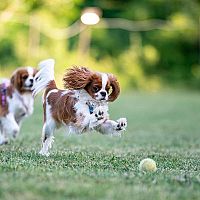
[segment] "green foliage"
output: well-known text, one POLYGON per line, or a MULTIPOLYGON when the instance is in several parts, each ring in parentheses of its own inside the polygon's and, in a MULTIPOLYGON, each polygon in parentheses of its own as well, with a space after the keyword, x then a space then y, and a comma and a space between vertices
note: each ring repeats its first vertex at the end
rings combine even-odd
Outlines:
POLYGON ((18 65, 18 59, 13 45, 12 41, 11 41, 8 39, 7 38, 3 38, 0 42, 0 58, 2 66, 7 66, 18 65))
POLYGON ((46 0, 12 0, 5 0, 0 2, 0 36, 1 40, 0 45, 0 64, 1 76, 9 74, 10 66, 16 67, 20 65, 32 65, 36 66, 40 60, 51 57, 55 57, 57 65, 56 72, 59 77, 65 68, 74 65, 86 65, 96 70, 106 69, 110 72, 117 73, 123 85, 129 88, 133 88, 149 90, 157 90, 167 85, 174 86, 181 86, 193 88, 200 88, 198 40, 198 24, 200 7, 198 0, 176 0, 172 1, 158 0, 142 0, 138 1, 126 0, 103 0, 99 1, 93 0, 56 0, 52 1, 46 0), (102 8, 103 18, 123 18, 137 22, 141 20, 159 19, 165 22, 164 30, 156 30, 131 32, 126 30, 100 28, 90 27, 91 34, 90 49, 89 54, 80 51, 80 39, 79 35, 66 39, 60 38, 60 34, 64 29, 80 19, 82 9, 88 6, 94 6, 102 8), (4 71, 6 66, 8 71, 4 71))
POLYGON ((200 149, 199 126, 200 116, 199 109, 200 103, 199 101, 200 95, 196 93, 180 92, 167 92, 163 93, 132 93, 121 95, 118 100, 110 105, 111 118, 116 119, 122 116, 128 118, 128 128, 122 137, 111 137, 95 133, 67 136, 63 134, 64 130, 60 130, 55 133, 55 140, 51 154, 48 158, 39 156, 40 142, 42 127, 42 112, 41 97, 36 98, 34 114, 23 123, 22 130, 17 140, 5 146, 0 146, 0 199, 7 200, 15 199, 16 200, 30 200, 34 199, 41 200, 67 199, 90 200, 110 199, 127 200, 133 199, 138 200, 187 200, 189 199, 198 200, 200 195, 200 162, 199 157, 200 149), (156 161, 158 168, 157 172, 144 174, 137 169, 141 159, 149 157, 156 161))

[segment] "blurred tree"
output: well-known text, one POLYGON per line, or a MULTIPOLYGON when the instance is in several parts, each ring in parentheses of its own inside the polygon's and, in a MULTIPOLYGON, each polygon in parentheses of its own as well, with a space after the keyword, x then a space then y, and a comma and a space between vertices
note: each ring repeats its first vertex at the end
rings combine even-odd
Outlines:
POLYGON ((52 1, 46 0, 5 0, 0 2, 0 68, 7 66, 28 65, 35 65, 38 61, 47 57, 54 57, 57 61, 58 66, 57 71, 58 75, 65 67, 73 64, 80 65, 93 65, 90 67, 102 70, 108 70, 119 74, 121 81, 125 86, 153 90, 159 89, 162 84, 170 84, 174 85, 181 84, 187 87, 196 87, 200 88, 199 39, 198 25, 200 5, 198 0, 175 0, 171 1, 161 0, 101 0, 56 0, 52 1), (80 19, 82 9, 88 6, 96 6, 101 8, 103 12, 103 18, 123 18, 135 21, 141 20, 158 19, 166 21, 166 30, 137 31, 136 33, 119 29, 91 28, 92 32, 90 56, 82 61, 76 55, 79 39, 78 35, 67 40, 63 36, 67 36, 62 31, 75 22, 80 19), (37 41, 39 48, 35 43, 37 41), (35 51, 31 51, 33 47, 35 51))
POLYGON ((4 39, 1 39, 0 44, 0 60, 2 67, 9 66, 17 65, 19 64, 19 60, 16 54, 12 41, 6 38, 2 38, 4 39))

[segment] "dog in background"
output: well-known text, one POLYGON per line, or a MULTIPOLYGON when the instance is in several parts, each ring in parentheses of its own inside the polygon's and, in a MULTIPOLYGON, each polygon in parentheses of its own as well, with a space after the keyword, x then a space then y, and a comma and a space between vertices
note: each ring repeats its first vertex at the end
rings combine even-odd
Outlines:
POLYGON ((12 75, 10 79, 11 80, 5 79, 0 85, 0 144, 4 144, 8 143, 8 139, 11 137, 16 138, 20 130, 20 127, 23 119, 33 113, 33 108, 34 100, 32 96, 32 92, 31 89, 33 85, 34 79, 35 73, 36 75, 37 70, 31 67, 23 67, 16 69, 12 75))
POLYGON ((68 70, 67 71, 63 78, 65 90, 58 89, 55 82, 54 73, 54 59, 48 59, 39 63, 40 71, 36 74, 33 89, 33 96, 37 95, 41 90, 45 89, 43 97, 44 119, 42 138, 42 148, 39 154, 48 156, 51 147, 55 137, 53 136, 55 129, 64 126, 69 129, 69 133, 82 133, 86 131, 95 130, 103 134, 120 135, 125 129, 127 125, 127 121, 126 118, 121 118, 116 121, 109 119, 108 110, 108 102, 114 101, 118 96, 120 92, 120 87, 115 75, 91 71, 84 67, 74 67, 68 70))

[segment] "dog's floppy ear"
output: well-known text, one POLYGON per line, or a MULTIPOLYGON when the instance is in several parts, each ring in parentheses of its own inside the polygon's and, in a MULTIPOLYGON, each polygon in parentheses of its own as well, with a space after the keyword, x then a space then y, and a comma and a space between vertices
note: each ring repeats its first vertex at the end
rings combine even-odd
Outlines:
POLYGON ((113 101, 119 96, 120 92, 120 87, 116 77, 112 74, 109 74, 108 76, 110 81, 110 85, 112 89, 112 91, 108 98, 109 99, 107 100, 112 102, 113 101))
POLYGON ((84 67, 76 67, 75 65, 75 67, 68 69, 67 69, 65 74, 63 78, 64 86, 65 89, 75 89, 73 90, 81 89, 85 88, 85 87, 90 81, 90 77, 91 77, 93 73, 91 71, 84 67))
POLYGON ((14 71, 14 72, 11 77, 10 81, 12 85, 14 85, 15 88, 20 89, 20 88, 22 84, 20 74, 18 70, 14 71))

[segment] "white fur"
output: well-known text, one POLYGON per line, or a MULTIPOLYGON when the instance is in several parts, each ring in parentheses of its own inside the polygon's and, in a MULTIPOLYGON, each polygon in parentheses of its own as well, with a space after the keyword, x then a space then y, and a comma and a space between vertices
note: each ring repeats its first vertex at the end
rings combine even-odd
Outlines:
MULTIPOLYGON (((90 114, 87 103, 88 102, 92 104, 94 108, 94 112, 95 114, 95 109, 99 107, 104 107, 104 108, 107 112, 108 110, 107 102, 106 101, 102 101, 102 102, 94 100, 85 90, 76 90, 75 92, 75 96, 78 100, 74 107, 75 108, 77 117, 81 116, 82 115, 84 116, 84 120, 81 123, 81 125, 79 129, 72 129, 70 130, 75 130, 79 132, 79 133, 82 132, 83 129, 85 129, 89 130, 95 126, 96 118, 95 116, 90 114)), ((100 123, 96 123, 96 125, 98 124, 100 123)), ((97 113, 97 110, 96 111, 97 113)))
POLYGON ((108 75, 104 73, 101 73, 102 77, 102 90, 105 90, 107 82, 108 82, 108 75))
POLYGON ((34 101, 33 97, 31 93, 26 93, 22 95, 22 97, 23 101, 27 108, 27 110, 26 114, 27 116, 32 114, 34 109, 34 101))
POLYGON ((0 83, 4 83, 6 87, 9 85, 10 85, 10 79, 4 78, 0 78, 0 83))
POLYGON ((95 129, 95 127, 96 127, 103 123, 107 120, 109 116, 108 115, 108 107, 106 106, 99 106, 94 109, 94 114, 91 114, 89 117, 89 128, 91 129, 95 129), (101 118, 103 119, 98 119, 101 118))
POLYGON ((66 90, 62 92, 62 96, 63 96, 69 93, 71 91, 68 90, 66 90))
MULTIPOLYGON (((45 89, 49 82, 55 79, 54 76, 54 66, 55 62, 53 59, 49 59, 41 62, 39 64, 40 71, 36 74, 34 80, 34 84, 32 88, 33 92, 33 96, 35 96, 41 91, 44 89, 45 89)), ((48 156, 48 149, 51 148, 51 144, 54 140, 53 139, 53 134, 56 127, 56 124, 54 120, 51 116, 51 107, 43 96, 43 103, 46 101, 46 121, 43 127, 43 135, 48 135, 48 138, 44 141, 46 142, 42 142, 42 148, 40 152, 38 152, 42 155, 44 155, 48 156)), ((46 97, 47 98, 51 93, 59 91, 56 89, 54 89, 50 91, 49 92, 46 97)))
POLYGON ((5 116, 0 118, 0 122, 1 130, 0 129, 1 135, 0 144, 5 144, 3 143, 7 142, 9 137, 16 137, 20 129, 20 128, 15 119, 15 117, 13 113, 9 113, 5 116))
POLYGON ((6 136, 3 132, 2 133, 0 129, 0 145, 6 144, 8 142, 8 138, 6 136))
MULTIPOLYGON (((48 137, 45 141, 42 141, 42 148, 39 153, 39 154, 47 156, 49 155, 48 151, 52 146, 53 141, 54 143, 54 138, 53 134, 56 128, 56 124, 54 120, 51 115, 51 107, 48 103, 46 99, 46 121, 43 126, 43 132, 42 130, 43 138, 46 134, 48 137)), ((55 90, 51 90, 47 95, 47 96, 54 92, 58 92, 55 90)))
POLYGON ((9 113, 14 113, 15 119, 20 122, 23 118, 32 114, 33 112, 33 108, 34 100, 31 94, 32 93, 24 93, 22 96, 16 89, 13 94, 12 98, 8 97, 7 96, 7 101, 9 105, 9 113))
POLYGON ((29 76, 33 76, 31 77, 33 78, 34 71, 32 67, 28 66, 27 69, 29 76))
POLYGON ((52 147, 52 143, 54 142, 54 136, 50 136, 50 137, 46 139, 42 146, 42 148, 39 153, 40 154, 45 156, 49 156, 49 152, 48 152, 51 147, 52 147))
POLYGON ((106 90, 106 86, 108 81, 108 75, 104 73, 99 73, 101 74, 102 82, 102 87, 96 94, 96 99, 99 100, 103 100, 101 99, 108 100, 108 94, 106 90), (100 93, 103 92, 107 95, 105 96, 104 96, 100 93))
POLYGON ((32 88, 33 92, 33 96, 35 96, 41 91, 45 88, 50 81, 55 79, 54 76, 54 66, 55 62, 54 59, 50 59, 40 62, 39 65, 40 71, 36 74, 34 80, 34 84, 32 88))
POLYGON ((103 134, 108 134, 108 133, 113 136, 121 136, 121 133, 126 130, 127 125, 127 121, 126 118, 121 118, 116 121, 111 120, 107 120, 95 129, 98 131, 99 131, 103 134), (118 130, 119 129, 121 130, 118 130))

